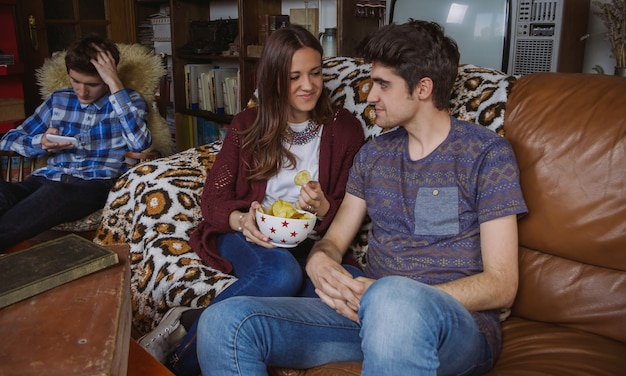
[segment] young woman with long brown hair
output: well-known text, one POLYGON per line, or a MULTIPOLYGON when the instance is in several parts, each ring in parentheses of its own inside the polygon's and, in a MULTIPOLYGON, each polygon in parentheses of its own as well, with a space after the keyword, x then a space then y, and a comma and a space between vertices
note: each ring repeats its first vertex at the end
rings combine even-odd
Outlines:
MULTIPOLYGON (((314 292, 311 282, 307 284, 303 265, 314 240, 326 231, 343 199, 349 171, 355 154, 363 144, 364 137, 361 125, 349 111, 333 107, 323 83, 322 62, 322 48, 317 38, 301 26, 291 26, 274 31, 268 39, 259 63, 256 106, 245 110, 235 116, 230 126, 222 147, 206 180, 202 197, 203 220, 191 236, 190 245, 208 265, 223 272, 234 274, 239 279, 212 300, 212 304, 232 296, 313 296, 314 292), (260 207, 269 207, 278 198, 292 203, 299 208, 317 214, 313 236, 291 249, 274 247, 260 231, 255 220, 255 211, 260 207), (312 179, 301 187, 294 184, 294 178, 299 170, 309 170, 312 179)), ((182 344, 169 360, 169 367, 179 375, 200 373, 195 351, 195 325, 191 325, 200 314, 201 308, 182 313, 182 326, 190 326, 190 330, 182 344)), ((177 317, 184 308, 179 308, 178 312, 163 320, 153 335, 153 347, 160 347, 161 354, 169 352, 164 329, 169 333, 178 325, 177 317)))

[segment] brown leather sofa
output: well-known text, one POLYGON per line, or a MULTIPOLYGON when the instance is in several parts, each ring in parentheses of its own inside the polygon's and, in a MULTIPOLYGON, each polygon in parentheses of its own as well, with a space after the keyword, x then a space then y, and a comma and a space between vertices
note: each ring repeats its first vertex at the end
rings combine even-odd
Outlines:
MULTIPOLYGON (((513 145, 521 171, 521 183, 530 213, 519 222, 520 279, 519 290, 509 318, 503 322, 504 340, 502 352, 489 375, 626 375, 626 79, 612 76, 576 74, 538 73, 522 77, 516 82, 508 98, 504 125, 505 135, 513 145)), ((327 365, 307 370, 271 369, 272 375, 299 375, 316 376, 359 375, 361 369, 358 363, 327 365)))

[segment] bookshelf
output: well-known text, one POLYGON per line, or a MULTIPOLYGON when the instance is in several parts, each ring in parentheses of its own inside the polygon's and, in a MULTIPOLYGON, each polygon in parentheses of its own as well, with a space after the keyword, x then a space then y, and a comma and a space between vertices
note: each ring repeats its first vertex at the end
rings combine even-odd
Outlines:
MULTIPOLYGON (((166 3, 170 5, 171 33, 173 104, 175 115, 175 135, 177 152, 195 146, 193 135, 194 131, 190 125, 190 118, 200 118, 219 124, 228 124, 233 116, 197 108, 189 108, 187 101, 185 66, 189 64, 211 64, 223 67, 236 67, 239 71, 239 102, 241 107, 245 106, 255 89, 256 68, 258 63, 259 25, 262 15, 289 15, 289 8, 304 8, 304 1, 286 0, 215 0, 211 1, 191 0, 136 0, 135 8, 136 31, 140 31, 138 25, 149 15, 157 12, 161 4, 166 3), (204 53, 189 53, 183 49, 192 39, 190 28, 192 21, 206 21, 226 18, 221 11, 225 7, 233 11, 231 18, 238 20, 238 34, 234 42, 237 52, 229 55, 204 53)), ((357 46, 365 37, 378 28, 378 22, 360 19, 354 17, 357 0, 336 0, 338 44, 337 55, 354 56, 357 46)))
POLYGON ((16 34, 16 0, 0 0, 0 36, 0 72, 0 135, 3 134, 19 125, 24 119, 24 93, 21 76, 24 71, 24 67, 20 59, 16 34))

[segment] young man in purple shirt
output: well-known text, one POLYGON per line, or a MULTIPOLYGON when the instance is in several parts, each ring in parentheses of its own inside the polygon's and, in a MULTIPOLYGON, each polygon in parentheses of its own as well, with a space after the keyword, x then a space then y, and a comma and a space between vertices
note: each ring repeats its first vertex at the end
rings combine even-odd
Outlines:
POLYGON ((214 375, 265 375, 267 365, 294 368, 306 368, 332 362, 363 361, 363 375, 458 375, 481 374, 491 368, 500 351, 501 337, 499 310, 512 304, 518 285, 517 217, 527 211, 520 188, 516 160, 508 141, 477 125, 452 118, 448 112, 450 94, 458 69, 459 53, 455 42, 445 36, 438 24, 412 20, 405 24, 384 26, 374 35, 364 48, 364 56, 372 65, 373 84, 367 100, 374 105, 379 127, 399 129, 381 135, 364 145, 355 158, 343 202, 327 233, 311 250, 306 269, 320 298, 231 298, 209 307, 201 317, 198 332, 198 356, 204 373, 214 375), (367 215, 372 219, 365 276, 355 278, 341 266, 342 258, 367 215))
POLYGON ((102 207, 114 182, 125 170, 125 152, 130 151, 143 151, 151 144, 151 135, 146 124, 148 108, 140 94, 123 86, 117 71, 120 55, 115 43, 98 36, 90 35, 74 42, 67 49, 65 61, 71 87, 52 93, 22 125, 4 135, 0 143, 0 150, 11 150, 28 157, 47 157, 46 166, 37 170, 26 180, 18 183, 0 182, 0 252, 16 244, 58 224, 79 219, 102 207), (49 135, 72 136, 76 142, 50 140, 49 135))

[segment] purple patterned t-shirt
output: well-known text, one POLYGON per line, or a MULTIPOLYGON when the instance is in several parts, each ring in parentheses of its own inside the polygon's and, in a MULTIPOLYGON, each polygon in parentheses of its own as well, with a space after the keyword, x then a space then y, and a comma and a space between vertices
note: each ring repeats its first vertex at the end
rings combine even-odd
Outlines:
MULTIPOLYGON (((508 141, 489 130, 451 117, 451 131, 445 140, 429 155, 417 161, 411 160, 408 153, 408 135, 404 128, 380 135, 363 146, 355 158, 346 189, 348 193, 365 200, 372 225, 368 238, 366 276, 377 279, 389 275, 402 275, 430 285, 449 281, 479 273, 483 270, 480 248, 479 226, 483 222, 505 216, 525 213, 526 209, 519 183, 519 172, 513 151, 508 141)), ((485 330, 493 351, 500 347, 500 333, 497 310, 473 315, 485 330)))

